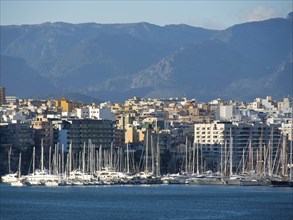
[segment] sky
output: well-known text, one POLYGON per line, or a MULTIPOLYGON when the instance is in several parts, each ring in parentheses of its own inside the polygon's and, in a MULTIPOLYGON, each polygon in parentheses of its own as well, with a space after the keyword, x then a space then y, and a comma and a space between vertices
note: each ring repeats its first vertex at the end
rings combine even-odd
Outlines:
POLYGON ((233 25, 246 22, 263 20, 275 17, 286 17, 289 12, 292 11, 292 0, 271 0, 267 1, 231 0, 226 1, 218 0, 211 1, 207 0, 203 1, 197 0, 182 1, 176 0, 170 1, 166 0, 162 1, 150 0, 133 0, 129 1, 119 0, 104 0, 106 1, 96 0, 87 1, 77 0, 73 1, 67 0, 52 0, 48 1, 42 0, 35 0, 31 1, 21 0, 0 0, 1 6, 0 25, 40 24, 46 22, 56 22, 81 23, 92 22, 105 24, 114 23, 124 23, 147 22, 154 24, 163 26, 169 24, 186 24, 197 27, 202 27, 212 29, 224 29, 233 25))

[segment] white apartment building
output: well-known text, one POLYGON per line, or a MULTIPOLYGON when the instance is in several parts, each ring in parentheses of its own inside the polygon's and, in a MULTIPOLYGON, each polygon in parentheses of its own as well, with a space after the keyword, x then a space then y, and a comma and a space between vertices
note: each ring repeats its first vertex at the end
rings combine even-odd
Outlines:
POLYGON ((17 97, 15 96, 6 96, 6 103, 13 103, 13 104, 17 102, 17 97))
POLYGON ((111 107, 103 106, 104 107, 100 107, 88 106, 90 107, 78 108, 76 110, 76 116, 80 119, 99 119, 110 120, 115 121, 115 114, 111 112, 111 107))
POLYGON ((86 108, 77 108, 76 111, 76 116, 80 119, 90 118, 89 117, 89 108, 85 107, 86 108))
POLYGON ((251 104, 247 107, 250 109, 252 109, 256 111, 260 111, 265 112, 269 114, 273 114, 277 112, 278 111, 277 106, 277 102, 274 101, 271 96, 267 96, 265 99, 257 98, 256 98, 254 102, 250 103, 251 104))
POLYGON ((102 106, 104 107, 95 108, 97 107, 89 107, 89 118, 94 119, 108 120, 115 121, 115 114, 111 112, 111 108, 106 106, 102 106))
POLYGON ((218 106, 215 116, 216 121, 217 120, 224 121, 240 121, 242 118, 239 109, 234 105, 221 105, 223 106, 218 106))
POLYGON ((219 170, 219 163, 223 154, 230 155, 231 149, 232 151, 233 170, 236 170, 243 156, 244 151, 246 161, 250 150, 250 146, 255 156, 265 151, 268 152, 269 148, 272 155, 276 154, 277 150, 280 146, 282 139, 279 128, 275 125, 269 125, 257 123, 253 124, 214 121, 213 123, 207 124, 194 124, 194 141, 195 145, 199 145, 206 162, 211 169, 219 170))
POLYGON ((278 102, 278 110, 284 113, 285 114, 291 114, 292 112, 292 101, 291 99, 291 103, 289 99, 290 98, 284 98, 282 102, 278 102))

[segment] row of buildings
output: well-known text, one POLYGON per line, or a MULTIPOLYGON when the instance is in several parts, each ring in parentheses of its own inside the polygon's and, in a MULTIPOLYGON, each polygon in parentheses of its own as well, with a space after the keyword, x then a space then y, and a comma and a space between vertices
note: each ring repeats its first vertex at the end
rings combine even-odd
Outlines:
POLYGON ((207 103, 199 103, 194 99, 181 98, 159 99, 142 98, 134 97, 122 103, 114 103, 86 104, 74 101, 69 101, 64 98, 60 100, 46 100, 20 99, 9 97, 10 102, 4 101, 0 108, 0 116, 1 120, 0 129, 1 172, 7 172, 7 162, 6 155, 12 148, 15 152, 22 151, 31 152, 32 148, 40 149, 42 144, 45 150, 51 148, 68 150, 70 145, 75 153, 82 151, 84 145, 92 144, 96 148, 110 149, 110 147, 126 149, 126 143, 133 152, 143 153, 145 148, 159 145, 162 158, 166 157, 166 161, 161 160, 163 172, 176 172, 181 171, 192 172, 188 165, 195 156, 200 159, 205 169, 218 170, 224 160, 232 160, 233 169, 237 170, 245 155, 247 165, 248 158, 252 157, 252 163, 258 163, 260 159, 269 158, 280 161, 283 157, 287 159, 280 164, 289 163, 290 145, 292 141, 292 100, 286 98, 278 102, 269 97, 264 99, 258 98, 249 103, 234 101, 225 101, 217 99, 207 103))

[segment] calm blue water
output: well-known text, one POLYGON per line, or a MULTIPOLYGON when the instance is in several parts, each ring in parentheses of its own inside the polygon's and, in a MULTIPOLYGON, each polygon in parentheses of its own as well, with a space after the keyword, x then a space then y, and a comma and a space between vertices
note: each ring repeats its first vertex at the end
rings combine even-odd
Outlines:
POLYGON ((284 219, 293 220, 293 193, 292 188, 255 187, 223 186, 169 185, 143 186, 136 186, 64 187, 51 188, 47 187, 12 187, 8 185, 0 184, 0 195, 1 199, 0 208, 0 213, 1 219, 64 219, 178 219, 241 219, 245 220, 252 219, 284 219))

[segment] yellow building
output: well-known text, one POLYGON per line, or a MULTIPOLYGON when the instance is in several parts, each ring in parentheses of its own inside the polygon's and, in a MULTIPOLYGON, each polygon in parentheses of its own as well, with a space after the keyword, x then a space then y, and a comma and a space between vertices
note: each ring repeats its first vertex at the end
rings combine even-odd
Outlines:
POLYGON ((135 126, 128 124, 124 127, 126 127, 125 132, 125 143, 134 143, 138 142, 139 137, 137 132, 137 128, 136 130, 135 126))
POLYGON ((55 101, 56 105, 56 108, 61 108, 63 112, 72 112, 73 109, 79 106, 77 102, 71 101, 67 101, 65 97, 64 96, 61 100, 57 100, 55 101))
POLYGON ((145 141, 146 131, 146 129, 144 128, 140 129, 138 132, 139 142, 145 141))

